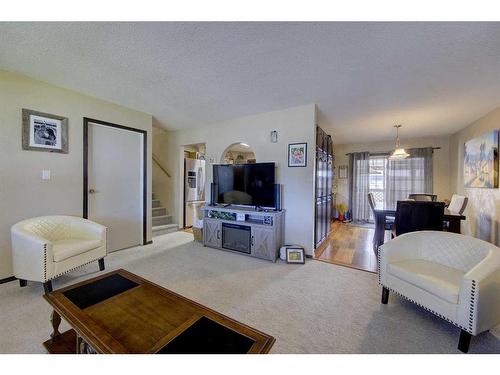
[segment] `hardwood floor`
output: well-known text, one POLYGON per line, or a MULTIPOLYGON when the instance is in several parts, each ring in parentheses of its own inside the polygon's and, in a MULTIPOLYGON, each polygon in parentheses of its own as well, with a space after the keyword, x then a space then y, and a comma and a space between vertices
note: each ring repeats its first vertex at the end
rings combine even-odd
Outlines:
POLYGON ((336 221, 332 225, 332 231, 328 237, 319 248, 315 250, 315 259, 362 270, 370 272, 377 272, 377 261, 375 252, 373 250, 373 242, 374 230, 375 229, 347 224, 336 221))

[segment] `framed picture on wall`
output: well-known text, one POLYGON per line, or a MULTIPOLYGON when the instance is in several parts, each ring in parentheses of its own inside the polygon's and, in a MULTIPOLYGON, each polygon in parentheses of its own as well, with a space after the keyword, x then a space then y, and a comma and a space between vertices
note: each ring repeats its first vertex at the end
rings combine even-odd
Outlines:
POLYGON ((348 166, 346 165, 342 165, 340 166, 339 167, 339 179, 347 179, 348 177, 348 166))
POLYGON ((22 150, 42 151, 64 153, 68 153, 68 120, 66 117, 44 113, 27 109, 22 109, 22 150))
POLYGON ((289 144, 288 155, 288 167, 307 167, 307 143, 293 143, 289 144))
POLYGON ((498 188, 499 184, 498 177, 498 152, 499 134, 498 130, 494 130, 468 141, 465 143, 464 152, 464 185, 468 188, 498 188))

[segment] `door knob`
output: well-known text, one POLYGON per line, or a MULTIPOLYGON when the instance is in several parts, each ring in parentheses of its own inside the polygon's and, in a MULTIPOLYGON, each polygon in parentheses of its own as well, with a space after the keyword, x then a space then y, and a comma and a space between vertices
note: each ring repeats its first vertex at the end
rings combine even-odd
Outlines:
POLYGON ((97 191, 96 190, 92 188, 91 189, 90 188, 88 192, 90 193, 88 194, 93 194, 97 191))

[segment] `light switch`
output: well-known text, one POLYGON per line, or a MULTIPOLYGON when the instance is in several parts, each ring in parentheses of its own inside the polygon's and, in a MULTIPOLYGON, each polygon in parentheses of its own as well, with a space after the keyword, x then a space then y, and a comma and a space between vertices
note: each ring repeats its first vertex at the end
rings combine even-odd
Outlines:
POLYGON ((42 170, 42 180, 50 180, 51 176, 51 171, 49 170, 42 170))

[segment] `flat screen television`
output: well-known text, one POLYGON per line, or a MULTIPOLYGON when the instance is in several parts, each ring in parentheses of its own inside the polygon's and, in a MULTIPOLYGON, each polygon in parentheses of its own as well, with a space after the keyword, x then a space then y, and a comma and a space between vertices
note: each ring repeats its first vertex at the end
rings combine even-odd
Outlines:
POLYGON ((213 165, 213 181, 216 185, 217 196, 216 203, 223 204, 230 204, 271 208, 275 208, 274 183, 275 185, 275 163, 256 163, 252 164, 213 165))

